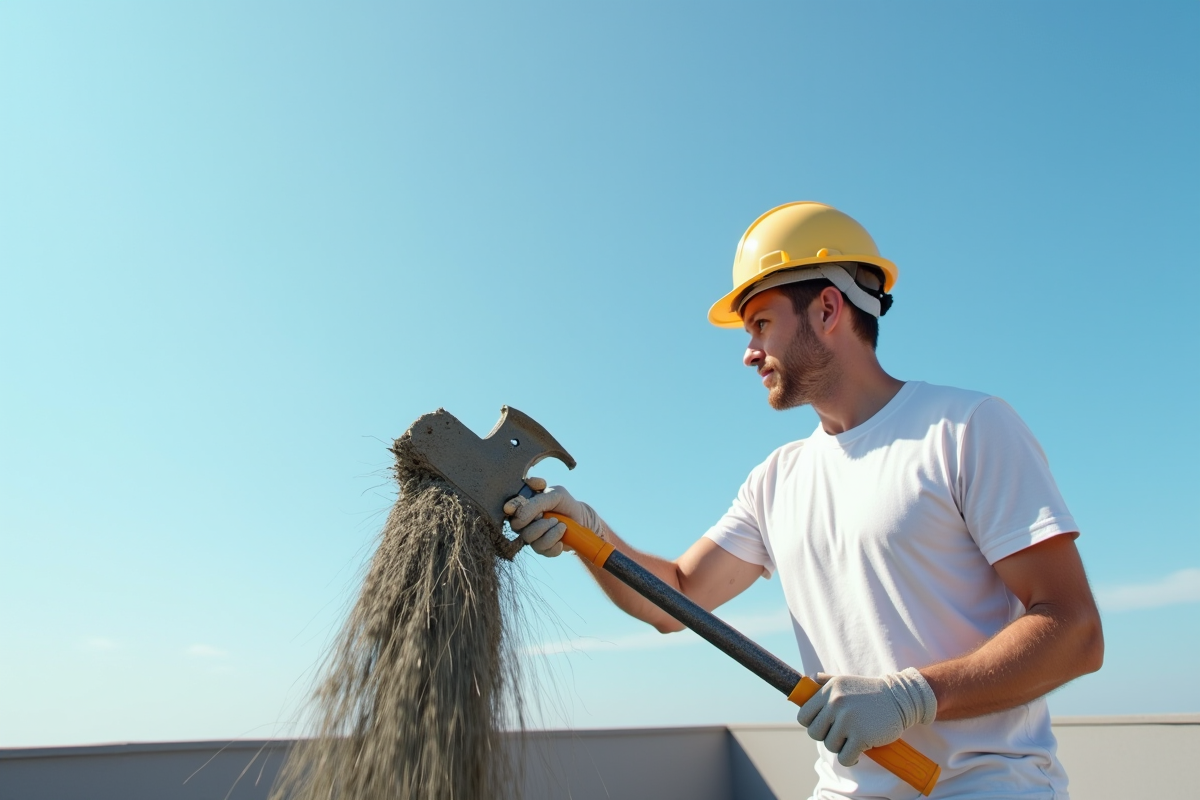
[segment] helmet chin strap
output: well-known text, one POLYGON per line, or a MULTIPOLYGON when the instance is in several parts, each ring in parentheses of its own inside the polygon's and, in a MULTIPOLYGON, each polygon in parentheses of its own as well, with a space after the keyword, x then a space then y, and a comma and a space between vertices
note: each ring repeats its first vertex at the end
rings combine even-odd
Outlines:
MULTIPOLYGON (((862 287, 858 285, 844 267, 838 264, 828 263, 811 267, 786 270, 774 273, 751 287, 737 303, 738 314, 752 297, 766 290, 793 283, 825 278, 843 292, 856 307, 875 317, 879 317, 887 311, 882 305, 880 298, 867 293, 862 287)), ((890 300, 891 295, 883 295, 890 300)))

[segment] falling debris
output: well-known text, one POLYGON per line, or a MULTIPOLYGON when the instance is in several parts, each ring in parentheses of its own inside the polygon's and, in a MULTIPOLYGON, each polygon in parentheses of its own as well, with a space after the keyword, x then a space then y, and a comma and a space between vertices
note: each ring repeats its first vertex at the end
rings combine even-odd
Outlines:
POLYGON ((514 602, 514 564, 497 557, 497 532, 472 504, 437 475, 416 468, 405 451, 411 438, 408 432, 394 446, 399 496, 388 518, 358 598, 330 654, 314 698, 314 730, 294 748, 272 793, 272 800, 462 800, 512 797, 517 777, 500 729, 521 724, 517 661, 506 628, 514 602))

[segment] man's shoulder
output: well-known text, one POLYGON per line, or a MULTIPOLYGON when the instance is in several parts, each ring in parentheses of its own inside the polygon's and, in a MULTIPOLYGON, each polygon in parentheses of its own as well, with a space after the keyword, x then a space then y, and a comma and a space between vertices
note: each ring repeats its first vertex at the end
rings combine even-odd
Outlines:
POLYGON ((775 449, 758 465, 751 471, 751 478, 761 479, 767 476, 776 474, 798 458, 803 451, 809 439, 806 438, 789 442, 775 449))
POLYGON ((966 422, 980 406, 989 401, 999 400, 994 396, 984 392, 923 382, 909 382, 913 387, 912 402, 906 405, 911 406, 911 411, 926 416, 931 415, 959 422, 966 422))
POLYGON ((1028 428, 1016 410, 1000 397, 988 393, 952 387, 921 383, 914 387, 914 392, 904 411, 896 415, 889 429, 894 435, 897 431, 911 433, 913 438, 948 436, 958 441, 995 442, 1014 436, 1029 435, 1028 428))

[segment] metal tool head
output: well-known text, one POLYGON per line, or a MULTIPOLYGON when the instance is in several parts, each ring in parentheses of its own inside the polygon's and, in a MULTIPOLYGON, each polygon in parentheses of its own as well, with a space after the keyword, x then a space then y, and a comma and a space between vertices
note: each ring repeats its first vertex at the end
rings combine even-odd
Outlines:
POLYGON ((397 442, 392 451, 410 466, 434 472, 442 476, 486 513, 496 535, 501 557, 511 559, 524 543, 520 538, 510 542, 503 536, 504 504, 521 491, 530 468, 545 458, 555 457, 573 469, 577 463, 547 430, 529 416, 511 407, 502 406, 500 419, 487 436, 481 438, 443 409, 420 416, 397 442))

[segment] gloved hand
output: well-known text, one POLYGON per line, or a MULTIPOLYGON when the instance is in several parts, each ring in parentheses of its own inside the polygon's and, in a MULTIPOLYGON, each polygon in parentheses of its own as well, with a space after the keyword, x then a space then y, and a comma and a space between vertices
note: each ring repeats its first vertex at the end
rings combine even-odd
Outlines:
POLYGON ((539 493, 530 498, 516 496, 506 502, 503 511, 509 518, 509 524, 537 553, 551 557, 561 554, 565 550, 561 540, 567 531, 566 527, 553 516, 555 512, 588 528, 608 542, 612 532, 591 506, 574 499, 561 485, 546 489, 546 480, 531 477, 526 480, 526 484, 539 493))
POLYGON ((800 724, 806 726, 810 737, 823 742, 828 750, 838 755, 839 762, 845 766, 855 766, 864 750, 890 743, 900 738, 904 730, 916 724, 931 724, 936 717, 937 700, 929 684, 916 668, 910 668, 878 678, 855 676, 831 676, 818 673, 817 680, 823 687, 800 708, 797 719, 800 724))

